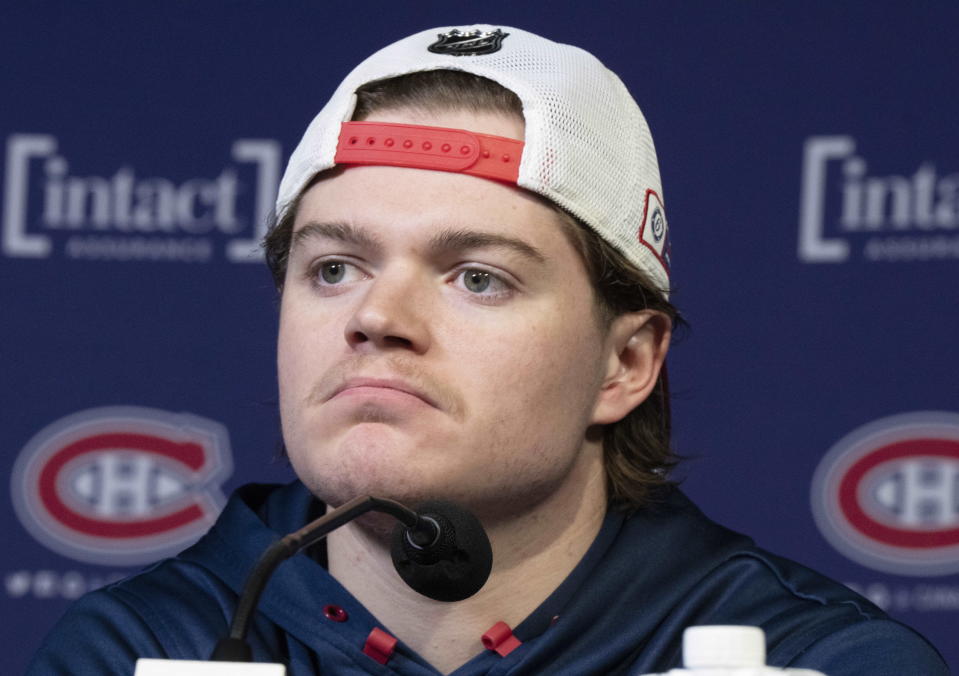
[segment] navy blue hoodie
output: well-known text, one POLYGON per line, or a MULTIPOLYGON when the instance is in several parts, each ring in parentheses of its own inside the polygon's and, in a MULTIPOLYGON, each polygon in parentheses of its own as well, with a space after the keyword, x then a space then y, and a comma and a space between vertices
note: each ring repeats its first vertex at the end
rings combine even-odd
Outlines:
MULTIPOLYGON (((611 510, 593 544, 567 579, 513 631, 522 644, 505 657, 483 649, 477 636, 477 655, 453 673, 457 676, 544 674, 599 675, 659 673, 680 666, 682 630, 687 626, 701 624, 748 624, 765 629, 769 665, 817 669, 831 676, 947 676, 948 669, 936 651, 923 638, 847 588, 806 568, 757 548, 751 540, 709 521, 680 491, 674 489, 660 502, 629 517, 611 510)), ((131 675, 137 656, 205 660, 219 637, 226 635, 239 592, 257 557, 279 536, 297 529, 320 514, 323 508, 298 481, 285 487, 250 485, 235 492, 215 526, 193 547, 130 578, 94 592, 78 601, 47 637, 28 674, 131 675)), ((362 651, 373 628, 389 631, 314 559, 302 553, 282 564, 265 590, 249 635, 255 660, 285 663, 291 676, 311 674, 434 676, 438 672, 401 641, 384 666, 362 651), (329 606, 346 613, 324 613, 329 606)))

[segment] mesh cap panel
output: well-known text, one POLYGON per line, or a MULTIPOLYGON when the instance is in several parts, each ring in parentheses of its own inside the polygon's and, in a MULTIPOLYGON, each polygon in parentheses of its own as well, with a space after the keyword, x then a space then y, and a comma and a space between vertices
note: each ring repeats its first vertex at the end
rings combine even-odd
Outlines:
POLYGON ((491 79, 517 94, 522 103, 525 121, 525 144, 517 185, 544 196, 579 218, 625 255, 668 296, 669 244, 659 171, 652 138, 641 111, 619 78, 588 52, 573 46, 556 43, 519 29, 504 26, 476 25, 430 29, 399 41, 373 54, 349 74, 310 125, 291 157, 282 180, 276 207, 278 216, 284 213, 315 174, 333 166, 340 124, 351 119, 356 102, 355 90, 366 83, 419 71, 444 69, 465 71, 491 79), (441 54, 428 49, 454 30, 499 44, 499 48, 486 54, 441 54))

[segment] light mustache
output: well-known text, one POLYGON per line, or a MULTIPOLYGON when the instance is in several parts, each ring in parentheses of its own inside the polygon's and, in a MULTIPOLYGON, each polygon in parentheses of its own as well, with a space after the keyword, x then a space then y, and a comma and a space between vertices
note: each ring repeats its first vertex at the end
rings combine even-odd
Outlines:
POLYGON ((444 383, 429 375, 409 359, 398 356, 379 356, 363 355, 349 358, 332 366, 313 387, 306 398, 307 406, 321 404, 329 399, 351 379, 356 377, 391 378, 402 379, 425 398, 431 401, 440 409, 450 414, 455 418, 460 418, 464 409, 464 402, 455 392, 444 383))

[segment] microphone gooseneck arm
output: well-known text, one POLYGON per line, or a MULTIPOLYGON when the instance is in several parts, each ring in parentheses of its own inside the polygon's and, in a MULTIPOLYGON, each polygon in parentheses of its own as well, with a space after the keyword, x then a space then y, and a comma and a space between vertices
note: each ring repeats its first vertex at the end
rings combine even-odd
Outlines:
POLYGON ((232 620, 229 636, 218 642, 211 658, 215 661, 230 661, 247 662, 252 660, 252 653, 245 640, 251 619, 265 585, 278 565, 298 552, 322 539, 330 532, 369 511, 375 511, 389 514, 404 524, 411 533, 413 543, 424 548, 439 536, 435 520, 428 518, 423 518, 414 511, 393 500, 360 495, 296 531, 281 538, 272 544, 260 558, 246 581, 232 620))

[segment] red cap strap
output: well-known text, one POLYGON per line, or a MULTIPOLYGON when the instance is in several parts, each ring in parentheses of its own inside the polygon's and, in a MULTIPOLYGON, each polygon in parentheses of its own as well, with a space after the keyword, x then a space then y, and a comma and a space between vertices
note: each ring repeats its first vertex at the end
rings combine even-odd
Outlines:
POLYGON ((358 165, 386 165, 463 173, 489 179, 516 183, 524 144, 519 140, 455 129, 406 124, 358 121, 342 123, 335 158, 335 164, 358 165))

